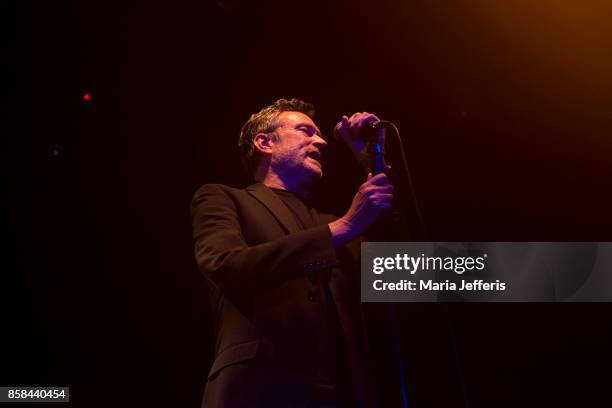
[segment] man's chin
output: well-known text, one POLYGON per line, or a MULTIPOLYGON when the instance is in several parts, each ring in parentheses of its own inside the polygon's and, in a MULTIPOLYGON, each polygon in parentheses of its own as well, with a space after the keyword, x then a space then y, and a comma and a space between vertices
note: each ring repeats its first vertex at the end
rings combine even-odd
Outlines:
POLYGON ((312 174, 313 174, 314 181, 316 181, 322 178, 323 174, 323 171, 321 166, 319 165, 313 165, 310 169, 312 174))

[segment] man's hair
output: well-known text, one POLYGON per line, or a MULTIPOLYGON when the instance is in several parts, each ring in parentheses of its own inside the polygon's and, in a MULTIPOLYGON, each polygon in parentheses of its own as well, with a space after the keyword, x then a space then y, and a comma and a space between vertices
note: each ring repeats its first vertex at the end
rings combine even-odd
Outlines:
POLYGON ((274 131, 278 125, 277 119, 280 113, 289 111, 304 113, 312 119, 315 114, 314 106, 311 104, 296 98, 289 99, 280 99, 256 113, 251 115, 249 119, 243 126, 241 130, 238 143, 242 164, 249 173, 253 175, 255 174, 260 157, 260 153, 254 144, 254 137, 259 133, 269 133, 274 131))

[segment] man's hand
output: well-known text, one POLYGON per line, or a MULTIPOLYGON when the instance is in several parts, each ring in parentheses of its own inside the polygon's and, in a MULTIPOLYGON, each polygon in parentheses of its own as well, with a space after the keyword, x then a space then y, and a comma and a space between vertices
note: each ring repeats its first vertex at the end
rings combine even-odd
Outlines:
POLYGON ((391 207, 393 199, 393 188, 384 172, 375 176, 368 174, 368 179, 360 187, 354 198, 350 207, 346 214, 341 218, 329 224, 335 248, 341 247, 356 236, 365 232, 371 227, 382 212, 388 211, 391 207))
MULTIPOLYGON (((359 137, 361 130, 369 123, 381 121, 376 115, 366 112, 358 112, 353 114, 350 118, 345 115, 343 115, 341 120, 334 130, 336 137, 344 141, 351 150, 359 163, 361 163, 364 156, 367 155, 365 141, 359 137)), ((378 129, 379 141, 384 147, 385 135, 385 129, 378 129)))

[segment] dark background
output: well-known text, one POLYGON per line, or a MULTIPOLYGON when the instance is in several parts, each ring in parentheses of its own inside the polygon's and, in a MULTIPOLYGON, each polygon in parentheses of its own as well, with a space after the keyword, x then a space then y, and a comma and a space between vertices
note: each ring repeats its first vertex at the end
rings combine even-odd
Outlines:
MULTIPOLYGON (((295 2, 252 0, 149 2, 127 1, 23 1, 3 4, 5 57, 11 76, 4 108, 10 126, 4 126, 5 222, 9 244, 4 245, 2 385, 71 385, 73 407, 141 406, 198 407, 212 354, 211 326, 204 283, 193 261, 189 209, 190 198, 200 185, 211 181, 246 186, 235 147, 239 129, 249 114, 281 97, 299 97, 316 104, 318 125, 327 137, 342 114, 366 110, 398 124, 431 241, 611 241, 612 73, 610 4, 602 1, 447 1, 325 1, 295 2)), ((603 406, 610 403, 611 352, 610 304, 418 304, 399 307, 410 406, 603 406)), ((360 177, 344 148, 330 139, 324 179, 314 198, 321 209, 341 214, 348 206, 360 177)))

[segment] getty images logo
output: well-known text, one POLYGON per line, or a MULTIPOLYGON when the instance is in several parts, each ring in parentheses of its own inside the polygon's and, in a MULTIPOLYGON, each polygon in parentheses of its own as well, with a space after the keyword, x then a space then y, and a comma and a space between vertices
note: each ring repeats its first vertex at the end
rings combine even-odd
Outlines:
POLYGON ((475 270, 480 271, 485 268, 486 253, 479 257, 449 256, 444 257, 438 256, 425 256, 424 254, 414 257, 407 254, 397 254, 393 257, 377 257, 373 258, 373 273, 378 275, 389 270, 401 270, 409 272, 412 275, 420 270, 427 271, 452 271, 460 275, 467 271, 475 270))

